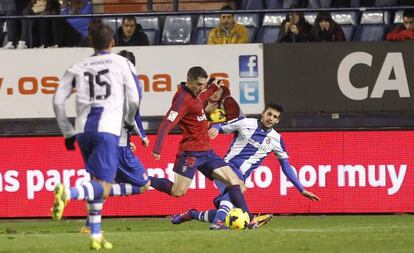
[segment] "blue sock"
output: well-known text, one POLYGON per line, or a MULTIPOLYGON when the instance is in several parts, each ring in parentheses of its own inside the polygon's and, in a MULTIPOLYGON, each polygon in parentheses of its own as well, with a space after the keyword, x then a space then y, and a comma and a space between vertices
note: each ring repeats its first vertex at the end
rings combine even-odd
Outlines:
POLYGON ((124 196, 135 195, 140 193, 140 188, 139 186, 127 183, 121 183, 117 184, 113 184, 109 195, 112 196, 124 196))
POLYGON ((103 199, 96 199, 92 201, 88 201, 88 220, 89 226, 91 230, 91 237, 97 239, 101 238, 101 213, 103 206, 103 199))
POLYGON ((172 189, 173 183, 167 179, 163 178, 149 177, 151 181, 151 187, 152 187, 157 190, 168 194, 171 195, 171 191, 172 189))
POLYGON ((102 199, 103 191, 104 191, 102 185, 95 181, 89 181, 91 182, 86 182, 79 186, 73 187, 69 189, 64 189, 66 190, 66 194, 69 200, 70 199, 83 200, 87 200, 91 201, 95 199, 102 199))
POLYGON ((244 197, 240 189, 240 185, 230 185, 232 186, 228 186, 225 191, 229 194, 231 202, 232 203, 237 207, 241 209, 249 214, 249 215, 251 219, 253 215, 250 213, 246 202, 244 197))
POLYGON ((225 219, 229 211, 234 207, 230 200, 230 197, 228 193, 227 193, 222 196, 222 200, 220 202, 218 210, 217 208, 217 213, 214 219, 213 223, 219 220, 221 221, 225 221, 225 219))
POLYGON ((194 211, 190 213, 191 218, 197 220, 204 222, 208 222, 209 223, 213 222, 214 218, 216 215, 217 210, 215 209, 210 209, 212 210, 200 211, 194 211))

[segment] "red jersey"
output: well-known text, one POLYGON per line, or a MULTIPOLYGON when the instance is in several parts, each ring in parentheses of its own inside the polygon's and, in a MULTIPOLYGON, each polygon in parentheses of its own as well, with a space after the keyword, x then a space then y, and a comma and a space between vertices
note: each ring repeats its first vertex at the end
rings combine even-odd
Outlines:
POLYGON ((161 149, 165 137, 174 126, 178 124, 179 128, 183 131, 183 137, 179 145, 179 152, 186 151, 203 151, 212 150, 208 134, 209 123, 205 114, 203 104, 205 100, 206 100, 218 89, 216 85, 212 85, 198 96, 194 96, 188 88, 182 83, 180 87, 174 96, 171 106, 163 120, 158 131, 158 133, 153 152, 159 154, 161 153, 161 149))
POLYGON ((414 40, 414 31, 407 30, 404 25, 399 25, 391 32, 387 34, 386 39, 386 40, 393 41, 399 41, 410 40, 414 40))

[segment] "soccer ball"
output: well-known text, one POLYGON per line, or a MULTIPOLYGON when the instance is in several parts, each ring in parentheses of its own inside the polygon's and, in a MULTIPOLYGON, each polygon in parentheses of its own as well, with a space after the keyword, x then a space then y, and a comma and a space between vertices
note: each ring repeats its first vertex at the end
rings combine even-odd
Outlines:
POLYGON ((248 213, 239 208, 234 208, 229 211, 229 212, 226 217, 225 221, 225 225, 229 227, 230 229, 235 230, 241 230, 246 228, 250 221, 250 218, 248 213))
POLYGON ((216 109, 210 113, 210 118, 212 123, 221 123, 226 121, 226 115, 224 110, 219 108, 216 109))

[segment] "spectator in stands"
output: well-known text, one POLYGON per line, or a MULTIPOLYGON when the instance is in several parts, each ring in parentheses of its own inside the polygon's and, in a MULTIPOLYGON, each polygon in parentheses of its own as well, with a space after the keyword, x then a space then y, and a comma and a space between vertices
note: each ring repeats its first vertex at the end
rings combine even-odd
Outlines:
MULTIPOLYGON (((16 9, 16 6, 14 0, 2 0, 4 1, 0 1, 0 16, 8 16, 13 15, 16 9)), ((3 45, 4 38, 3 29, 2 30, 5 21, 1 20, 0 21, 0 45, 3 45)), ((14 48, 12 41, 3 48, 9 49, 10 48, 14 48)))
POLYGON ((122 25, 117 31, 114 36, 116 46, 140 46, 149 45, 149 41, 147 36, 143 30, 141 25, 137 23, 136 18, 131 16, 127 16, 122 19, 122 25))
POLYGON ((312 41, 318 42, 335 41, 346 41, 346 38, 344 33, 342 29, 332 18, 331 14, 327 11, 321 11, 317 16, 314 23, 313 27, 311 31, 311 35, 312 41))
MULTIPOLYGON (((66 20, 62 20, 62 29, 65 31, 61 34, 63 35, 62 42, 62 46, 76 46, 79 44, 81 37, 87 37, 88 33, 88 25, 92 18, 70 18, 66 20)), ((92 14, 93 12, 93 6, 91 0, 68 0, 66 7, 62 8, 60 14, 63 15, 92 14)))
POLYGON ((220 16, 220 24, 216 27, 210 31, 209 35, 208 44, 228 44, 245 43, 249 43, 248 31, 246 27, 242 25, 235 22, 234 15, 231 13, 224 13, 226 11, 230 11, 234 9, 230 6, 226 5, 220 10, 225 11, 220 16))
POLYGON ((220 86, 220 88, 215 92, 213 94, 208 100, 204 102, 204 109, 209 121, 213 123, 218 123, 231 120, 237 118, 241 115, 241 110, 239 105, 231 95, 228 87, 224 86, 220 86), (219 108, 225 112, 221 115, 220 119, 224 119, 218 121, 210 117, 211 113, 219 108))
MULTIPOLYGON (((9 16, 14 15, 21 15, 25 7, 29 4, 30 0, 0 0, 0 15, 5 15, 9 16)), ((9 49, 13 49, 17 46, 21 36, 21 20, 6 20, 7 26, 7 37, 8 41, 4 48, 9 49)), ((0 27, 2 27, 1 21, 0 23, 0 27)), ((0 40, 0 44, 4 41, 0 40)))
MULTIPOLYGON (((61 33, 63 32, 59 23, 58 19, 35 19, 31 20, 23 20, 22 27, 21 41, 19 41, 18 48, 33 47, 47 47, 56 46, 60 44, 61 33)), ((60 13, 60 4, 58 0, 31 0, 28 6, 23 10, 23 15, 56 15, 60 13)))
POLYGON ((401 24, 394 28, 394 30, 388 33, 386 37, 386 40, 393 41, 414 40, 414 9, 408 9, 403 12, 403 24, 401 24))
POLYGON ((84 36, 80 39, 78 47, 92 47, 89 42, 90 41, 90 37, 92 33, 92 32, 95 28, 96 27, 103 25, 103 23, 101 19, 99 18, 94 18, 89 22, 88 27, 88 31, 87 36, 84 36))
POLYGON ((304 17, 303 13, 299 12, 292 12, 287 14, 285 19, 282 21, 281 28, 279 34, 278 42, 307 42, 311 40, 310 33, 313 26, 307 22, 304 17))

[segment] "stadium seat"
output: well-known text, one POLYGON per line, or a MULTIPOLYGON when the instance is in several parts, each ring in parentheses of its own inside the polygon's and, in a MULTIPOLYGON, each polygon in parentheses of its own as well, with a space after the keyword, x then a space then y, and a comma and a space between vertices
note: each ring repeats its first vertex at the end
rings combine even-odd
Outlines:
POLYGON ((214 15, 200 15, 197 22, 197 26, 192 36, 192 43, 197 44, 207 44, 210 30, 214 28, 219 25, 220 21, 220 15, 216 14, 212 14, 214 15))
POLYGON ((306 12, 304 15, 306 21, 312 25, 314 24, 316 17, 318 13, 316 12, 306 12))
POLYGON ((104 23, 109 26, 116 32, 118 28, 122 26, 122 17, 105 17, 103 18, 102 19, 103 23, 104 23))
POLYGON ((265 1, 266 9, 281 9, 283 6, 283 0, 267 0, 265 1))
POLYGON ((141 25, 148 38, 150 45, 155 45, 159 44, 160 31, 159 24, 159 18, 157 17, 136 17, 137 23, 141 25))
POLYGON ((192 22, 192 17, 189 15, 183 15, 181 16, 167 16, 165 20, 163 31, 162 35, 161 44, 167 45, 182 44, 188 44, 191 42, 192 22))
POLYGON ((248 29, 249 37, 249 42, 253 42, 255 41, 255 37, 259 27, 259 15, 257 14, 236 14, 235 17, 235 21, 240 24, 244 25, 248 29))
POLYGON ((241 0, 241 9, 246 10, 260 10, 265 8, 263 0, 241 0))
POLYGON ((380 41, 384 40, 388 28, 389 20, 389 14, 387 11, 381 12, 383 11, 365 11, 362 15, 360 24, 356 30, 352 41, 380 41))
POLYGON ((403 10, 398 10, 397 12, 396 10, 394 17, 393 24, 402 24, 403 22, 403 10))
POLYGON ((285 14, 283 13, 267 13, 264 17, 262 26, 261 26, 256 37, 256 41, 254 42, 261 43, 266 43, 268 44, 277 42, 278 37, 279 35, 280 27, 282 22, 285 18, 285 14))
POLYGON ((334 21, 340 25, 344 33, 347 40, 347 41, 351 41, 354 32, 357 25, 357 13, 355 12, 332 12, 331 15, 334 21))

